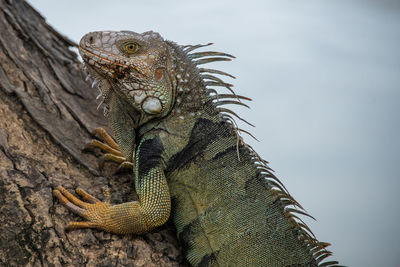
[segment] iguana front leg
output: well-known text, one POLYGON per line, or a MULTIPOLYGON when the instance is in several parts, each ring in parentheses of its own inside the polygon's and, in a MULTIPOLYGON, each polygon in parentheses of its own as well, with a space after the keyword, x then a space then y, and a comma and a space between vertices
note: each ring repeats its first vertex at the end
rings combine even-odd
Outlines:
POLYGON ((53 192, 54 196, 58 198, 62 204, 72 211, 88 220, 85 222, 70 222, 67 229, 90 228, 95 228, 118 234, 137 233, 143 233, 163 224, 167 221, 170 215, 171 204, 169 190, 163 168, 163 163, 161 159, 162 147, 156 138, 147 140, 143 140, 139 146, 136 155, 137 160, 135 163, 135 179, 136 191, 140 201, 112 205, 108 202, 102 202, 79 188, 76 191, 86 202, 79 199, 71 194, 62 187, 58 187, 53 192))

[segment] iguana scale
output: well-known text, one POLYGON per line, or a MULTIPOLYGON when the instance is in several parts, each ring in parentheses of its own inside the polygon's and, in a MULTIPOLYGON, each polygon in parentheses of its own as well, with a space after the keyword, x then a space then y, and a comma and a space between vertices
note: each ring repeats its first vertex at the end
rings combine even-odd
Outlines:
POLYGON ((258 156, 253 149, 242 141, 233 117, 238 115, 220 105, 229 104, 246 105, 241 101, 250 99, 233 93, 219 95, 213 87, 227 87, 230 91, 232 85, 223 81, 220 77, 232 75, 217 70, 200 68, 199 65, 215 61, 228 61, 234 56, 214 51, 192 52, 203 45, 183 46, 165 40, 157 33, 151 31, 140 34, 129 31, 114 32, 90 32, 80 40, 79 50, 88 71, 95 78, 105 107, 105 113, 118 144, 106 140, 113 155, 134 164, 135 187, 139 201, 115 205, 100 201, 79 188, 75 191, 84 201, 75 197, 61 186, 54 190, 54 194, 66 207, 88 220, 83 222, 70 222, 68 229, 95 228, 118 234, 143 233, 163 224, 171 217, 180 240, 186 249, 186 259, 194 266, 338 266, 336 261, 323 262, 332 253, 325 249, 330 244, 317 241, 311 231, 297 214, 307 215, 272 172, 265 161, 258 156))

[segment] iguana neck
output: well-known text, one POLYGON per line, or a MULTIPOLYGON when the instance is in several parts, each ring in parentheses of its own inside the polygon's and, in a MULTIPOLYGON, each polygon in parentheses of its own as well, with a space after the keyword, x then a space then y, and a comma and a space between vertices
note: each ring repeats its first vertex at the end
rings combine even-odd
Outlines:
POLYGON ((202 111, 206 102, 207 102, 208 96, 206 88, 200 75, 199 71, 194 62, 188 58, 187 54, 183 51, 182 47, 172 42, 167 42, 174 54, 173 58, 172 73, 174 77, 175 93, 175 98, 174 105, 171 110, 171 115, 183 116, 182 114, 198 113, 202 111))

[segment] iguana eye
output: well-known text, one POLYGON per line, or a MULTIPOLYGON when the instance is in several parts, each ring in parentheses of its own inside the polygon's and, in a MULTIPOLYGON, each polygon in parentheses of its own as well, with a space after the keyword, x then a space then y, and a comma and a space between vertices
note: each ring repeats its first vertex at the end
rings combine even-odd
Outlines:
POLYGON ((125 49, 126 53, 131 54, 135 53, 138 50, 139 46, 135 43, 133 42, 129 42, 124 44, 124 51, 125 49))

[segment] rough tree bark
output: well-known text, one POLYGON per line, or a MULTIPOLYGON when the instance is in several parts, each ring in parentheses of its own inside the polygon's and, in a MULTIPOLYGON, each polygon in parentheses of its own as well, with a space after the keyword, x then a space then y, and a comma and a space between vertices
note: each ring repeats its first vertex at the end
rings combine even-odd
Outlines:
POLYGON ((57 32, 47 24, 42 16, 24 1, 0 0, 0 259, 0 266, 171 266, 186 265, 173 231, 168 225, 145 235, 139 236, 132 235, 120 236, 93 230, 64 231, 64 226, 71 220, 82 220, 67 210, 52 197, 52 191, 55 186, 62 185, 71 190, 78 186, 85 188, 91 193, 101 198, 101 186, 109 185, 114 203, 129 201, 134 198, 134 187, 129 174, 114 175, 117 166, 107 162, 103 172, 98 169, 99 158, 91 153, 82 153, 82 148, 91 138, 90 131, 97 127, 106 125, 101 111, 96 110, 97 104, 95 100, 97 90, 92 89, 89 83, 84 81, 80 63, 75 52, 68 49, 77 45, 57 32))

